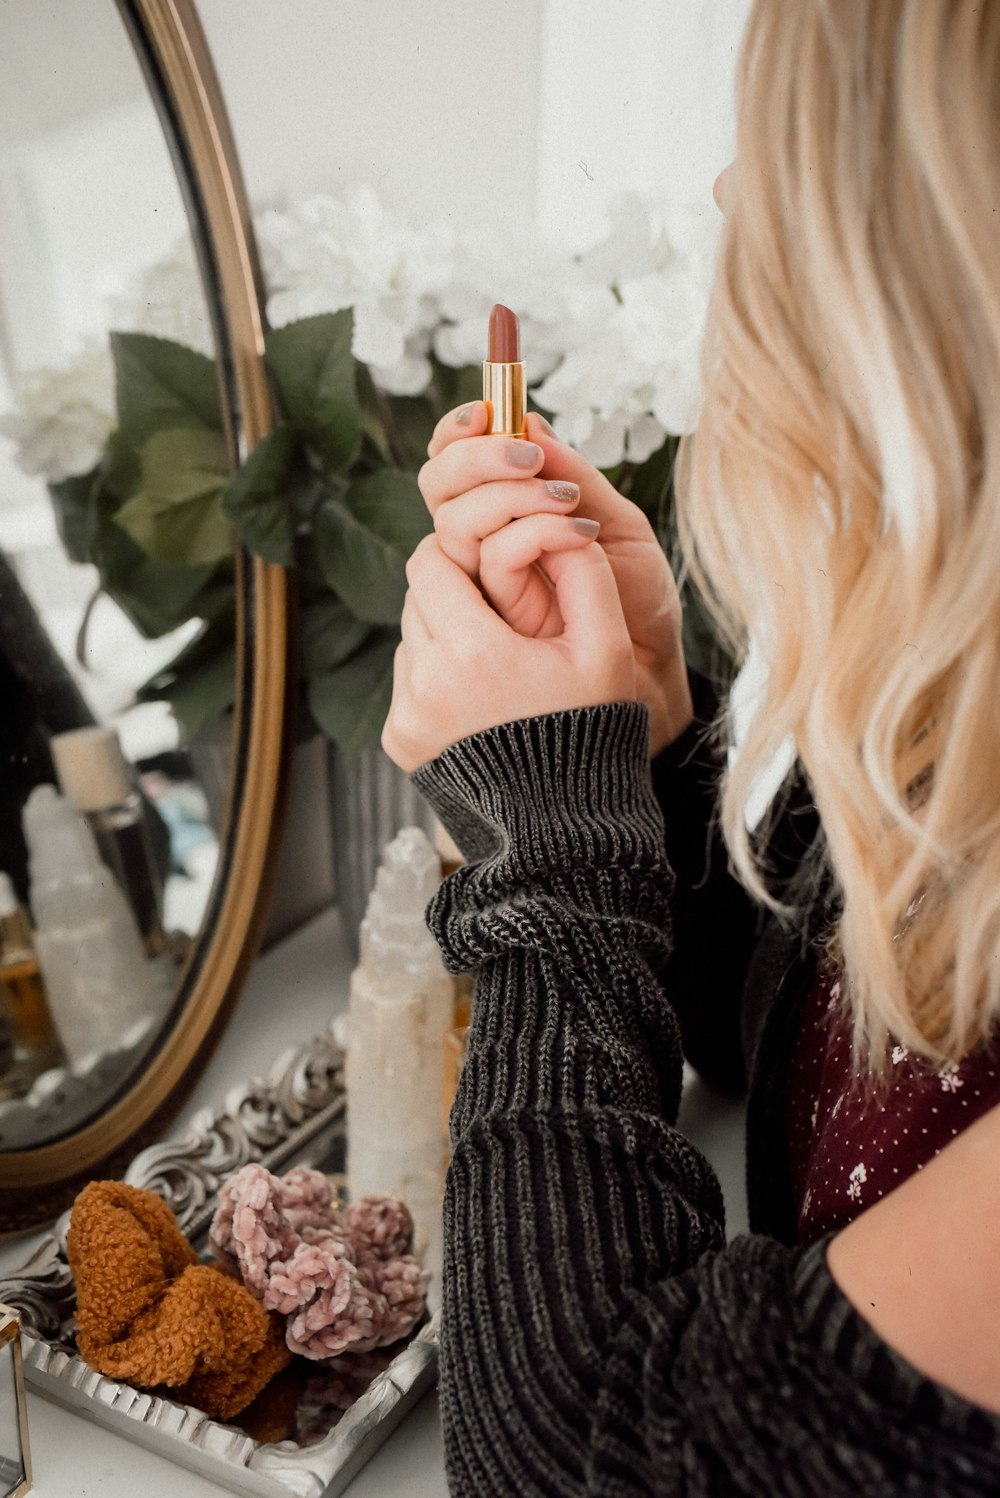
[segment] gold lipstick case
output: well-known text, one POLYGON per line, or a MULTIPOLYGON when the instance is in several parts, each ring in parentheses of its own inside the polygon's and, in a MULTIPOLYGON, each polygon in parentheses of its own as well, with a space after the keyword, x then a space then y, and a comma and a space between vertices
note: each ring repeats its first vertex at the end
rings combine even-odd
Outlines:
POLYGON ((488 418, 487 433, 526 438, 526 390, 525 367, 523 361, 511 362, 499 362, 483 361, 483 399, 487 407, 488 418))

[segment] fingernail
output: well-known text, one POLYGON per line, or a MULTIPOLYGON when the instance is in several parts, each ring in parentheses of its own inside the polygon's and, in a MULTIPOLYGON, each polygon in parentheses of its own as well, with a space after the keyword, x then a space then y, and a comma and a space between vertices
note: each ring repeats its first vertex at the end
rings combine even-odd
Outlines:
POLYGON ((542 457, 541 451, 536 444, 521 440, 511 440, 505 444, 505 455, 508 462, 513 466, 524 468, 534 468, 542 457))
POLYGON ((573 517, 569 519, 569 525, 582 535, 584 535, 591 539, 597 536, 600 530, 600 523, 596 520, 573 517))
POLYGON ((465 426, 470 425, 473 406, 469 404, 460 409, 456 416, 456 423, 465 426))
POLYGON ((571 481, 546 481, 546 488, 553 498, 561 502, 568 503, 574 502, 579 499, 580 490, 579 485, 571 481))
POLYGON ((546 433, 558 439, 557 434, 551 423, 538 412, 534 412, 536 419, 546 433))

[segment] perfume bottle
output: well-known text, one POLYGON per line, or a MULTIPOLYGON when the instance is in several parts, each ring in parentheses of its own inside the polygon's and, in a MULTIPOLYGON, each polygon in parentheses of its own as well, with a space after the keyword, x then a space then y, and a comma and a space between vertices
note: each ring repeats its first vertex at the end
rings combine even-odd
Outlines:
POLYGON ((126 897, 101 859, 91 829, 52 785, 39 785, 30 794, 22 819, 29 852, 30 900, 35 923, 35 948, 53 1019, 71 1066, 80 1069, 95 1054, 121 1047, 140 1020, 149 1020, 164 1006, 165 992, 156 965, 146 962, 141 939, 126 897))
POLYGON ((429 1261, 433 1261, 440 1237, 439 1218, 445 1159, 445 1142, 441 1113, 446 1037, 454 1022, 454 986, 425 922, 425 909, 441 881, 440 861, 426 835, 416 827, 403 829, 386 850, 360 931, 360 960, 351 978, 346 1075, 348 1149, 347 1174, 353 1195, 383 1193, 402 1198, 409 1206, 429 1261))
POLYGON ((71 804, 89 823, 103 861, 114 875, 131 905, 147 956, 159 956, 169 945, 162 925, 163 891, 143 804, 114 727, 90 726, 53 736, 49 744, 61 788, 71 804))
POLYGON ((19 903, 11 880, 6 873, 0 871, 0 988, 4 1017, 8 1021, 14 1042, 14 1061, 21 1076, 27 1080, 60 1063, 63 1058, 62 1048, 52 1022, 26 911, 19 903))

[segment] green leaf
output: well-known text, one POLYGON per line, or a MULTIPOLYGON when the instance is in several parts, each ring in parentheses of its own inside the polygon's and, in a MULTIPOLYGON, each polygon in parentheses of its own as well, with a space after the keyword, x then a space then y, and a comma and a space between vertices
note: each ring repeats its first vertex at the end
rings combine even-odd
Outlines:
POLYGON ((211 610, 203 601, 213 593, 207 586, 217 569, 211 567, 191 568, 146 557, 124 532, 117 530, 122 546, 116 554, 113 541, 105 544, 102 577, 106 591, 130 618, 142 634, 149 638, 156 638, 178 627, 192 617, 205 617, 211 610))
POLYGON ((99 467, 100 490, 95 492, 94 502, 111 513, 138 490, 141 484, 141 461, 139 452, 126 441, 120 430, 116 429, 109 437, 99 467))
POLYGON ((267 339, 267 357, 285 417, 301 430, 329 468, 336 472, 347 470, 357 457, 362 440, 362 416, 356 388, 356 365, 351 351, 353 319, 350 309, 303 319, 271 332, 267 339))
POLYGON ((373 445, 381 462, 385 464, 392 464, 392 453, 386 429, 387 410, 384 397, 377 390, 370 372, 365 364, 357 363, 356 368, 363 433, 373 445))
POLYGON ((139 488, 141 473, 140 459, 116 431, 109 440, 91 496, 92 518, 91 560, 98 569, 102 585, 145 637, 156 638, 193 617, 212 617, 233 604, 233 564, 231 556, 221 563, 196 567, 158 560, 147 555, 115 521, 115 513, 139 488))
POLYGON ((445 365, 432 356, 434 372, 432 383, 432 398, 438 415, 465 404, 482 399, 482 365, 469 365, 458 368, 445 365))
POLYGON ((139 701, 167 701, 178 723, 182 742, 187 742, 230 709, 235 702, 236 666, 233 619, 231 615, 206 626, 166 667, 159 671, 142 686, 137 694, 139 701))
POLYGON ((229 467, 222 435, 202 428, 158 431, 146 443, 141 451, 142 487, 115 515, 116 522, 150 555, 163 560, 196 565, 212 563, 230 555, 235 544, 231 528, 223 513, 221 495, 229 467))
POLYGON ((360 647, 371 632, 369 624, 355 618, 345 603, 328 593, 301 608, 299 623, 299 633, 303 672, 308 677, 312 677, 341 664, 360 647))
POLYGON ((70 560, 77 563, 88 563, 93 559, 91 555, 94 525, 93 504, 92 496, 95 484, 99 482, 99 472, 95 469, 84 475, 73 476, 48 484, 59 537, 70 560))
MULTIPOLYGON (((205 617, 218 607, 210 584, 216 571, 212 566, 193 568, 149 558, 119 529, 118 535, 125 544, 114 558, 113 564, 101 569, 105 589, 147 638, 156 638, 178 627, 193 617, 205 617)), ((108 545, 106 555, 112 553, 114 545, 108 545)))
POLYGON ((667 437, 662 446, 642 464, 633 469, 626 495, 643 510, 664 545, 673 548, 675 540, 673 521, 673 483, 678 444, 677 437, 667 437))
POLYGON ((719 637, 714 621, 700 592, 690 579, 685 579, 681 585, 682 615, 682 631, 685 659, 692 669, 711 680, 724 695, 729 689, 735 674, 735 663, 728 650, 719 637))
POLYGON ((314 535, 319 563, 326 581, 343 599, 355 616, 370 623, 392 624, 400 619, 406 590, 405 557, 401 551, 372 533, 354 517, 343 501, 331 498, 325 501, 314 522, 314 535))
POLYGON ((327 583, 347 604, 357 618, 376 624, 398 624, 406 591, 405 566, 410 554, 433 525, 413 476, 388 468, 351 484, 342 500, 328 495, 314 518, 314 538, 317 560, 327 583))
POLYGON ((307 686, 307 699, 310 710, 321 730, 349 754, 355 754, 378 743, 391 701, 394 656, 400 637, 398 630, 380 630, 345 663, 310 680, 307 686))
POLYGON ((427 446, 433 433, 439 413, 426 397, 384 396, 391 422, 393 451, 396 462, 409 471, 416 472, 427 459, 427 446))
POLYGON ((248 548, 267 562, 283 566, 292 566, 294 528, 287 493, 290 469, 298 449, 298 438, 292 427, 280 426, 258 442, 241 468, 232 476, 222 495, 222 510, 248 548))
POLYGON ((152 434, 164 428, 203 427, 222 430, 215 364, 206 356, 173 341, 144 334, 111 333, 110 342, 116 373, 116 397, 120 428, 126 439, 136 448, 141 448, 152 434))

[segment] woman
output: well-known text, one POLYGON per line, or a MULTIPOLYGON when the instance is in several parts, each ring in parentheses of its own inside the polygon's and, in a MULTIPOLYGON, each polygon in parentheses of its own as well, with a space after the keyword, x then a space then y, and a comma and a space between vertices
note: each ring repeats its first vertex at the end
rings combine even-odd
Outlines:
POLYGON ((703 415, 680 472, 681 519, 691 561, 739 649, 752 640, 768 665, 757 713, 729 772, 704 725, 715 712, 708 688, 683 670, 677 591, 644 521, 534 416, 526 445, 486 437, 480 404, 442 421, 420 479, 437 531, 414 555, 385 746, 431 800, 467 855, 429 912, 448 962, 478 975, 469 1053, 452 1119, 442 1351, 442 1408, 451 1485, 460 1494, 969 1495, 1000 1490, 1000 1085, 990 1049, 1000 1009, 1000 711, 1000 5, 966 0, 756 0, 742 56, 738 162, 705 345, 703 415), (683 1050, 710 1078, 731 1087, 747 1076, 751 1235, 726 1246, 719 1187, 706 1161, 675 1129, 683 1050), (755 779, 791 735, 798 767, 752 840, 743 814, 755 779), (723 844, 711 821, 721 778, 723 844))

